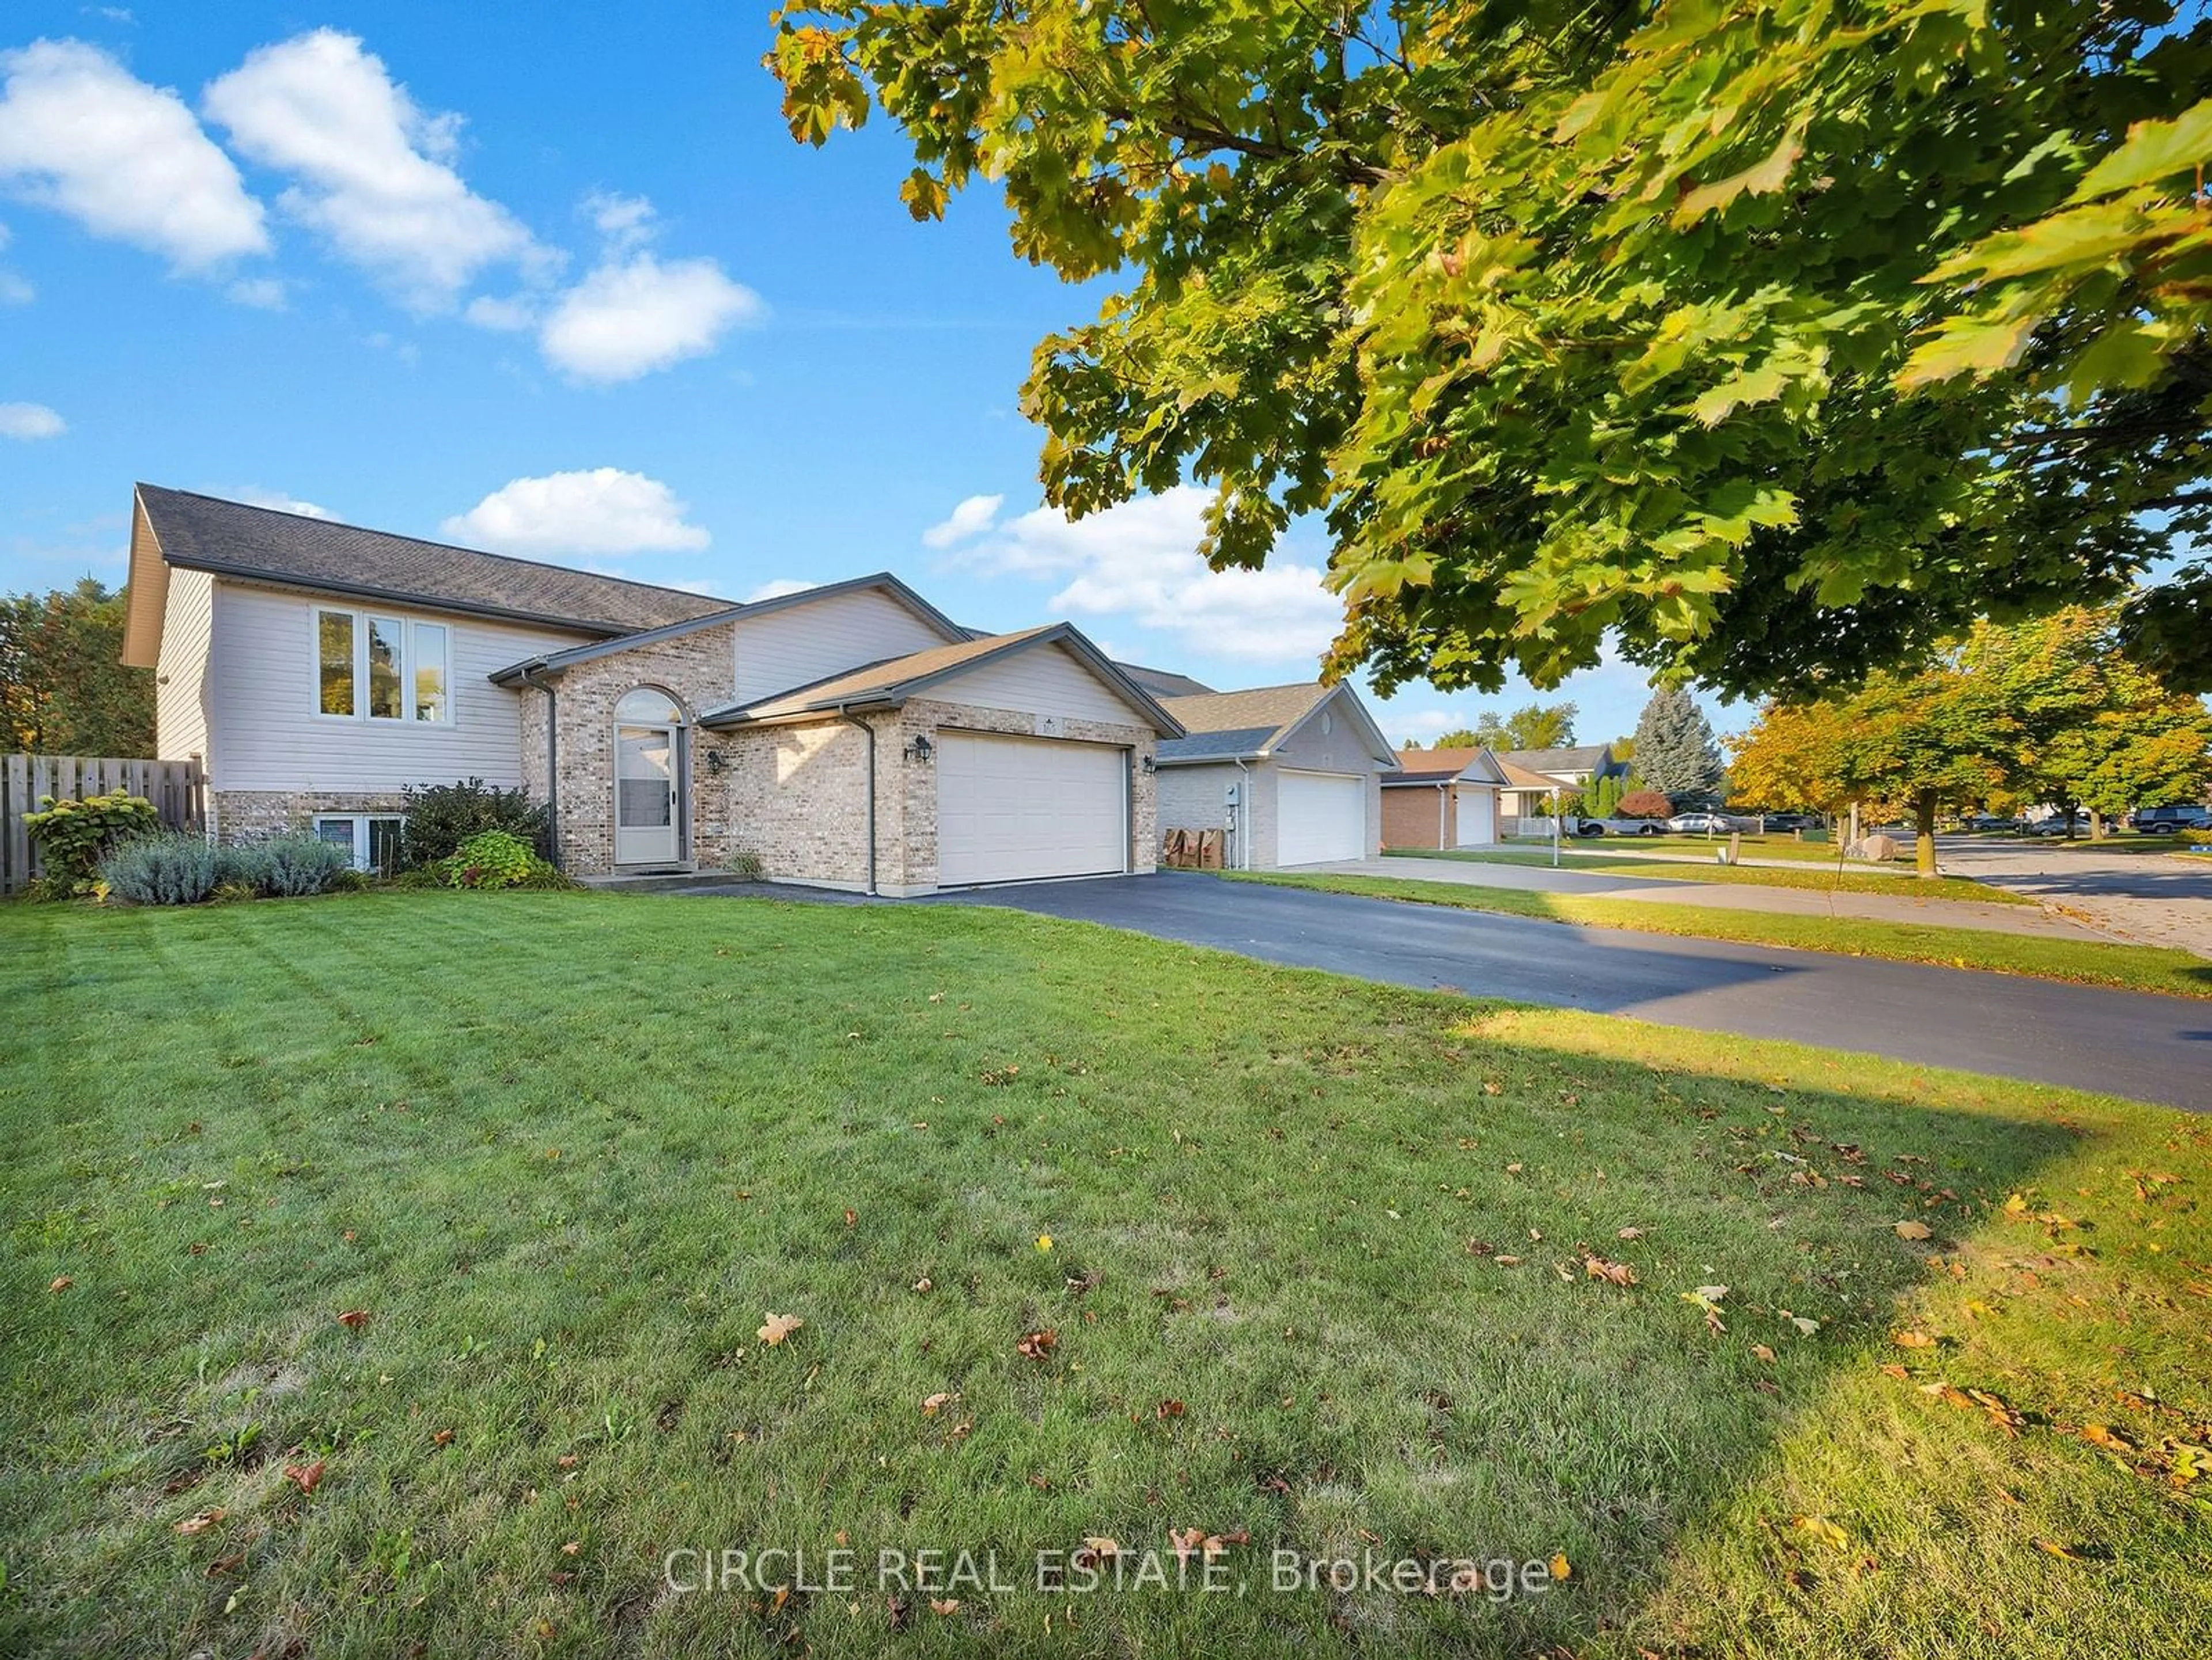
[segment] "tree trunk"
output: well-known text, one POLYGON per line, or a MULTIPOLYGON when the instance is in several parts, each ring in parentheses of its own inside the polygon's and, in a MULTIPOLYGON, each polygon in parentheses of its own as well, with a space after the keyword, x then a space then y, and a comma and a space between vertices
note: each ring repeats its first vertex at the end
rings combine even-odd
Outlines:
POLYGON ((1917 876, 1932 879, 1938 875, 1935 840, 1936 799, 1934 791, 1922 790, 1915 797, 1916 836, 1916 866, 1917 876))
POLYGON ((2104 819, 2101 811, 2093 806, 2089 810, 2089 816, 2092 841, 2104 840, 2106 833, 2104 819))

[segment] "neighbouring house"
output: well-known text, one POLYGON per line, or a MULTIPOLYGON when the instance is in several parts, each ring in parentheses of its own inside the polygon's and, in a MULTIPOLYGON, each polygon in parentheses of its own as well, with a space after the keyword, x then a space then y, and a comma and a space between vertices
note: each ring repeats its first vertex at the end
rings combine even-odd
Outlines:
POLYGON ((1614 759, 1608 744, 1496 752, 1495 757, 1510 786, 1501 793, 1498 809, 1504 833, 1511 833, 1510 820, 1544 818, 1551 812, 1552 793, 1556 787, 1562 795, 1583 790, 1597 777, 1627 774, 1628 765, 1614 759))
POLYGON ((1397 764, 1394 751, 1354 690, 1347 685, 1300 684, 1165 696, 1164 707, 1188 734, 1158 745, 1158 822, 1162 830, 1222 829, 1226 834, 1224 863, 1232 868, 1266 869, 1372 856, 1382 844, 1382 781, 1397 764))
POLYGON ((1382 838, 1384 848, 1442 848, 1490 846, 1498 840, 1498 797, 1508 781, 1495 756, 1486 747, 1460 747, 1397 751, 1399 771, 1382 780, 1382 838))
POLYGON ((899 896, 996 881, 1151 870, 1156 860, 1155 748, 1183 731, 1158 700, 1066 623, 994 636, 961 628, 892 575, 865 576, 747 605, 142 484, 135 496, 125 661, 156 669, 159 754, 203 761, 213 829, 230 839, 299 824, 353 848, 360 864, 384 864, 396 845, 406 787, 477 777, 550 803, 556 860, 576 876, 708 870, 756 858, 767 878, 899 896))

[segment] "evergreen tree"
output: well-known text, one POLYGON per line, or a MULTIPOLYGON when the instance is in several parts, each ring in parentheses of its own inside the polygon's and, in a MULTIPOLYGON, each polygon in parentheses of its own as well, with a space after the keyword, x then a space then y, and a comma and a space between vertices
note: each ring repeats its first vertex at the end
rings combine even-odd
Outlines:
POLYGON ((1634 740, 1637 778, 1643 786, 1668 795, 1678 812, 1710 806, 1714 801, 1725 768, 1709 722, 1692 696, 1686 690, 1656 690, 1640 716, 1634 740))

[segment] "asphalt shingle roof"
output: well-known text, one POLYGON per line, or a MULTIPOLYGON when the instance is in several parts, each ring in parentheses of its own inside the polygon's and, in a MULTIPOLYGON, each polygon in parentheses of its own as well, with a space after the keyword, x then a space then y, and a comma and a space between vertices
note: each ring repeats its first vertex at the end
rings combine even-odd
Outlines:
POLYGON ((1267 748, 1284 731, 1305 718, 1334 688, 1315 684, 1299 684, 1255 690, 1167 698, 1163 703, 1191 736, 1162 743, 1158 749, 1160 762, 1247 758, 1267 748))
POLYGON ((1177 698, 1212 694, 1214 689, 1183 674, 1126 662, 1117 662, 1116 666, 1133 681, 1158 697, 1177 698))
POLYGON ((1498 752, 1498 759, 1540 773, 1584 772, 1595 773, 1605 759, 1607 745, 1599 745, 1498 752))
POLYGON ((730 611, 734 602, 562 567, 453 546, 143 483, 137 492, 165 558, 171 563, 222 574, 431 607, 562 625, 584 632, 617 635, 730 611))
MULTIPOLYGON (((1449 748, 1400 750, 1396 752, 1401 771, 1384 780, 1386 785, 1433 784, 1458 777, 1487 751, 1478 746, 1449 748)), ((1469 781, 1492 782, 1497 781, 1480 777, 1469 781)))

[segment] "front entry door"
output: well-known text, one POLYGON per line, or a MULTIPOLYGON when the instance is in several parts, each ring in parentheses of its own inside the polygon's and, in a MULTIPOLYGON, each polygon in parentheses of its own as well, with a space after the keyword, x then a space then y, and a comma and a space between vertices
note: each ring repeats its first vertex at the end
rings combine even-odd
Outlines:
POLYGON ((617 727, 615 861, 618 865, 673 864, 681 859, 682 785, 678 738, 682 728, 671 725, 624 725, 617 727))

